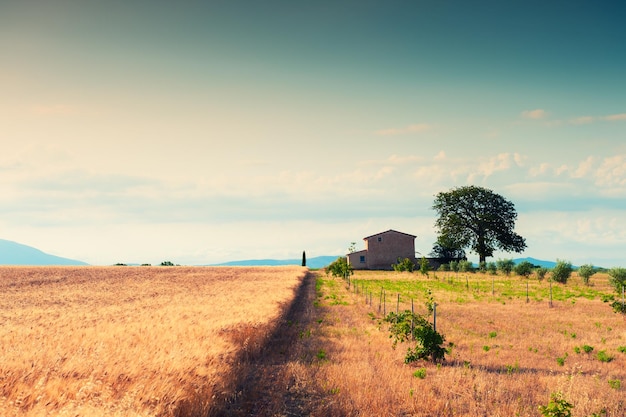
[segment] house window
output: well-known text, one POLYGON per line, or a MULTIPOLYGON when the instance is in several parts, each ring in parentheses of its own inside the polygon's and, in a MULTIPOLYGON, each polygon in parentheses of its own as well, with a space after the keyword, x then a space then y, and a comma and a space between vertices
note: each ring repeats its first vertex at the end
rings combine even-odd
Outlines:
POLYGON ((365 257, 366 256, 362 255, 360 257, 360 263, 365 263, 365 257))
POLYGON ((378 242, 382 242, 383 238, 382 240, 382 237, 378 237, 377 240, 378 242))

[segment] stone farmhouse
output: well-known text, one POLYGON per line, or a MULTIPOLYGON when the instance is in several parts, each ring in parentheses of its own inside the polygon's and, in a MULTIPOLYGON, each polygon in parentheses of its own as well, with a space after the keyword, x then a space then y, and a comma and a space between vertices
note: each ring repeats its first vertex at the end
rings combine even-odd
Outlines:
POLYGON ((402 259, 407 258, 416 264, 415 249, 415 240, 416 236, 392 230, 384 231, 364 238, 365 244, 365 249, 360 251, 354 252, 346 255, 348 263, 355 269, 392 270, 392 264, 397 263, 398 257, 402 259))

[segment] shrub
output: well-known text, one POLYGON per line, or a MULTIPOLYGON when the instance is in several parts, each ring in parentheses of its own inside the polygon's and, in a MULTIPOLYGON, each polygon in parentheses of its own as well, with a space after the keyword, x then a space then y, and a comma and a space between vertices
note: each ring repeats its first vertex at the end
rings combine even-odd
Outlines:
POLYGON ((398 258, 396 264, 392 264, 393 269, 397 272, 402 272, 406 271, 409 272, 413 272, 415 267, 415 264, 408 258, 403 258, 405 259, 398 258))
POLYGON ((420 379, 424 379, 426 376, 426 369, 424 368, 419 368, 421 369, 417 369, 413 374, 413 376, 420 379))
POLYGON ((612 355, 607 354, 605 350, 603 350, 598 352, 596 356, 599 361, 607 363, 612 361, 614 359, 612 355))
POLYGON ((619 390, 621 386, 621 380, 617 379, 612 379, 608 380, 609 385, 612 389, 619 390))
POLYGON ((515 265, 513 260, 511 259, 498 259, 496 262, 497 265, 497 269, 503 273, 508 276, 512 271, 515 265))
POLYGON ((594 349, 593 347, 588 345, 584 345, 582 348, 585 353, 589 353, 593 351, 594 349))
POLYGON ((614 311, 614 312, 624 314, 626 314, 626 304, 625 304, 618 300, 619 301, 614 301, 611 305, 614 311))
POLYGON ((459 270, 459 262, 457 261, 450 261, 449 263, 449 267, 451 271, 456 272, 460 271, 459 270))
POLYGON ((458 265, 458 268, 460 272, 474 272, 474 268, 472 263, 471 261, 463 260, 464 261, 460 261, 458 265))
POLYGON ((543 417, 571 417, 571 410, 573 407, 573 405, 564 399, 562 392, 551 393, 551 398, 547 406, 539 406, 539 410, 543 417))
POLYGON ((418 342, 414 348, 409 347, 405 359, 405 363, 413 362, 422 359, 426 359, 430 358, 433 362, 438 362, 445 359, 446 349, 441 345, 445 342, 445 337, 436 331, 430 322, 418 314, 407 310, 397 314, 392 312, 387 315, 384 320, 390 324, 389 330, 390 336, 393 340, 392 346, 395 348, 398 342, 402 343, 409 340, 410 336, 418 342))
POLYGON ((332 274, 332 276, 346 278, 354 273, 352 266, 348 264, 346 257, 338 257, 335 261, 328 265, 325 269, 326 275, 332 274))
POLYGON ((626 268, 614 267, 609 270, 608 273, 610 278, 609 279, 610 284, 613 286, 618 293, 621 293, 623 286, 626 286, 626 268))
POLYGON ((531 275, 533 271, 533 264, 527 261, 522 261, 513 268, 513 269, 516 274, 525 278, 527 278, 531 275))
POLYGON ((548 269, 544 267, 539 267, 535 272, 537 275, 537 279, 540 281, 542 281, 545 277, 548 272, 548 269))
POLYGON ((561 283, 566 284, 571 275, 573 270, 571 262, 561 260, 557 260, 557 264, 555 266, 552 270, 552 279, 557 282, 561 283))
POLYGON ((438 269, 440 271, 445 272, 450 270, 450 266, 447 264, 441 264, 438 269))
POLYGON ((586 264, 581 266, 580 266, 578 270, 578 274, 582 279, 585 285, 589 285, 591 276, 595 274, 595 270, 592 264, 586 264))
POLYGON ((420 271, 423 275, 427 275, 428 277, 428 273, 430 269, 430 265, 428 261, 425 257, 422 257, 420 261, 420 271))
POLYGON ((479 271, 484 273, 485 272, 487 271, 487 262, 485 261, 480 261, 479 264, 479 268, 478 266, 479 271))
POLYGON ((489 262, 487 265, 487 270, 490 274, 495 275, 497 274, 497 266, 495 262, 489 262))

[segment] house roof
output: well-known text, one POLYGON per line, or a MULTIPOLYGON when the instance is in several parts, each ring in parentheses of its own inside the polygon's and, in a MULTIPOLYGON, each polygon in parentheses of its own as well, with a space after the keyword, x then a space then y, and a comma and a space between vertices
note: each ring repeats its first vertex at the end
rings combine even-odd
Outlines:
POLYGON ((417 236, 401 232, 391 229, 388 230, 383 232, 382 232, 363 238, 363 240, 367 240, 367 239, 381 235, 392 232, 412 237, 412 238, 416 238, 417 236))

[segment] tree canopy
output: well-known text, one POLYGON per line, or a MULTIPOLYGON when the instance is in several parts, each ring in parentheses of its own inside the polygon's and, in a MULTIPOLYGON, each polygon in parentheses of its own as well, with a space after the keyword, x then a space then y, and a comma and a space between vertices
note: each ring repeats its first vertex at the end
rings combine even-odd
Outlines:
POLYGON ((438 241, 452 242, 451 247, 458 248, 468 248, 479 255, 479 261, 484 262, 489 257, 493 256, 493 252, 497 249, 507 252, 522 252, 526 247, 525 239, 514 231, 517 214, 513 203, 491 190, 476 186, 464 186, 437 194, 433 206, 438 215, 435 225, 439 232, 438 241))

